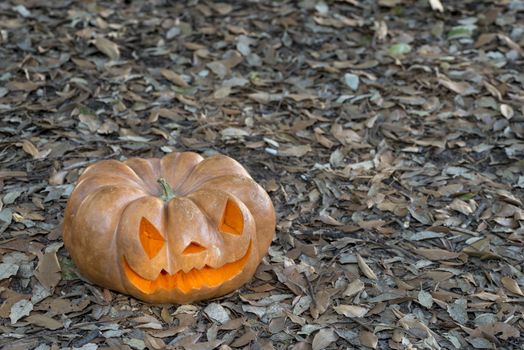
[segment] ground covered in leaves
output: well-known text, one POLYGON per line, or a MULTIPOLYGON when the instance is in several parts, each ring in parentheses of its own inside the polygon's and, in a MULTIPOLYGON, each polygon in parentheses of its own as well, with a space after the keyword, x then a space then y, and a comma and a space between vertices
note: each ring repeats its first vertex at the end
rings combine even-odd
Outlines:
POLYGON ((518 349, 524 341, 524 160, 524 60, 524 3, 518 0, 492 1, 313 0, 295 1, 77 1, 6 0, 0 3, 0 343, 4 349, 112 348, 147 349, 319 349, 358 348, 387 349, 518 349), (158 157, 174 150, 191 150, 208 155, 222 153, 239 159, 272 196, 278 215, 277 236, 253 280, 241 290, 216 300, 188 305, 150 305, 90 284, 79 278, 59 235, 65 203, 84 167, 103 158, 158 157))

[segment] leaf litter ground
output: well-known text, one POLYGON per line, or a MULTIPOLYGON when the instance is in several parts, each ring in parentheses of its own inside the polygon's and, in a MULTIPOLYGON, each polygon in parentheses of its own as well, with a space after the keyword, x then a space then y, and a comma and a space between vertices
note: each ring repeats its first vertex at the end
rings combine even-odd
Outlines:
POLYGON ((386 349, 518 349, 524 341, 524 226, 524 106, 524 6, 520 0, 455 2, 386 0, 372 1, 255 1, 237 2, 137 0, 133 1, 53 1, 13 0, 0 2, 0 272, 0 342, 4 349, 114 348, 123 349, 208 349, 217 348, 288 349, 363 348, 386 349), (271 194, 278 213, 277 237, 251 283, 224 298, 192 305, 152 305, 91 285, 79 277, 61 241, 60 230, 65 203, 79 174, 91 163, 107 158, 158 157, 174 150, 192 150, 208 155, 220 152, 240 160, 271 194))

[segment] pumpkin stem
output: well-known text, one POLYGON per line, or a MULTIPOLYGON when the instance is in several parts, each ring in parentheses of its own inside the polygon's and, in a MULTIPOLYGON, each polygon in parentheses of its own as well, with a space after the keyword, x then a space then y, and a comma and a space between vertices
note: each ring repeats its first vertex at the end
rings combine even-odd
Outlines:
POLYGON ((160 185, 162 189, 161 199, 166 202, 170 202, 169 201, 177 196, 174 190, 173 189, 167 182, 164 178, 159 178, 157 181, 160 185))

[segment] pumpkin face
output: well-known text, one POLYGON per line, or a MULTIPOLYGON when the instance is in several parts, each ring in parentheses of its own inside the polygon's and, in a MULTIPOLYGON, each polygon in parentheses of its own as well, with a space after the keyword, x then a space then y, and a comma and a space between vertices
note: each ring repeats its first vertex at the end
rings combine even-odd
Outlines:
POLYGON ((184 303, 224 295, 239 287, 251 278, 270 244, 275 231, 275 216, 272 204, 266 192, 254 182, 242 166, 231 158, 219 155, 204 159, 194 152, 170 153, 162 159, 143 159, 133 158, 123 162, 112 160, 99 162, 86 169, 70 197, 64 218, 63 235, 65 245, 82 274, 96 284, 134 296, 145 301, 163 303, 184 303), (174 192, 165 198, 171 187, 174 192), (163 179, 160 186, 157 179, 163 179))

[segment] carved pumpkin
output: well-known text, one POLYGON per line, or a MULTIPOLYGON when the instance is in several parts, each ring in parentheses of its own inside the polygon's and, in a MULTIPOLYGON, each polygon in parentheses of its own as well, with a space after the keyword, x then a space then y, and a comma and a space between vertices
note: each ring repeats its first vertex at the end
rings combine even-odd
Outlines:
POLYGON ((224 295, 239 287, 251 278, 273 239, 275 228, 275 215, 271 199, 239 163, 227 156, 217 155, 204 159, 195 152, 170 153, 161 159, 145 159, 133 158, 122 162, 114 160, 102 161, 88 167, 79 179, 66 207, 63 229, 63 237, 66 248, 82 274, 96 284, 154 303, 185 303, 224 295))

